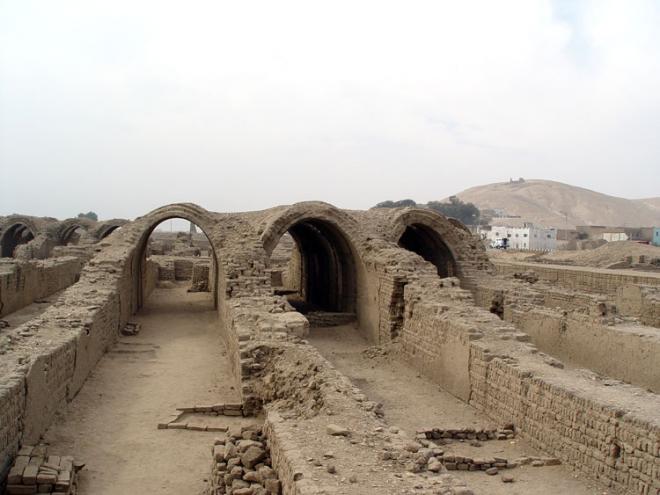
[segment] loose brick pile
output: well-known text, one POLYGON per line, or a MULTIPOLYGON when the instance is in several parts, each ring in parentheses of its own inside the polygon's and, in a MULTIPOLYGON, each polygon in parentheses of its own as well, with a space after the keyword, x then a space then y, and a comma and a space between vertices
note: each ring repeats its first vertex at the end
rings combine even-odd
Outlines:
POLYGON ((8 476, 6 490, 6 495, 17 495, 43 493, 49 493, 58 495, 75 494, 76 490, 75 470, 73 457, 67 456, 48 455, 47 446, 43 445, 36 446, 24 446, 20 449, 8 476))
POLYGON ((231 428, 226 437, 216 439, 212 450, 213 458, 209 495, 222 495, 226 494, 237 495, 279 495, 281 491, 281 484, 277 477, 277 473, 273 470, 269 447, 261 427, 251 426, 231 428))
POLYGON ((432 440, 442 439, 471 440, 487 441, 488 440, 503 440, 515 438, 515 433, 513 425, 506 425, 506 427, 498 429, 480 428, 476 429, 472 428, 444 429, 433 428, 418 430, 417 433, 427 439, 432 440))
POLYGON ((182 413, 201 413, 214 415, 235 416, 249 415, 243 412, 243 403, 222 403, 220 404, 198 405, 187 407, 180 407, 176 410, 182 413))

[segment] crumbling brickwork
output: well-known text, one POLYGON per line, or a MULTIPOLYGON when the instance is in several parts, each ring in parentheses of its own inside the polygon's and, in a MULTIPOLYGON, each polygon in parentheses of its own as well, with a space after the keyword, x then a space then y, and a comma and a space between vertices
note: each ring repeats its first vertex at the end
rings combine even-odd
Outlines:
MULTIPOLYGON (((516 308, 506 307, 509 287, 499 288, 492 282, 492 267, 478 241, 460 225, 434 213, 412 209, 360 212, 342 211, 324 203, 313 202, 243 214, 212 213, 190 203, 162 207, 121 227, 94 247, 96 256, 81 270, 80 281, 66 290, 59 301, 37 318, 11 331, 12 339, 0 364, 0 465, 8 467, 19 446, 37 439, 52 421, 57 409, 72 399, 98 361, 155 286, 156 267, 145 260, 149 234, 161 221, 178 216, 197 224, 207 236, 218 264, 209 278, 220 321, 218 332, 240 385, 241 414, 264 413, 272 461, 286 493, 341 493, 328 470, 320 476, 306 459, 321 458, 328 445, 342 454, 333 461, 335 470, 350 472, 354 493, 424 493, 471 494, 471 490, 450 474, 427 479, 413 474, 441 462, 437 453, 405 450, 404 445, 411 438, 389 432, 375 404, 305 341, 310 322, 282 296, 274 294, 269 257, 283 233, 294 230, 299 239, 301 259, 310 259, 303 243, 311 240, 337 257, 324 283, 337 286, 348 276, 350 284, 339 286, 339 303, 353 306, 359 329, 371 343, 388 343, 400 359, 501 424, 514 424, 516 433, 546 453, 608 485, 644 495, 659 493, 660 479, 657 468, 660 457, 660 401, 657 395, 628 384, 607 385, 561 363, 529 342, 533 338, 511 323, 516 308), (397 244, 400 237, 412 224, 427 236, 430 228, 446 248, 441 265, 397 244), (482 307, 498 294, 502 297, 502 319, 482 307), (456 277, 439 278, 440 268, 455 267, 456 277), (311 438, 324 438, 323 447, 307 440, 311 438), (384 474, 376 483, 373 478, 374 469, 384 474)), ((571 276, 547 270, 539 274, 540 280, 563 280, 567 288, 615 297, 617 283, 650 284, 649 277, 608 279, 605 275, 581 271, 571 276)), ((517 303, 571 308, 592 319, 609 306, 589 296, 572 301, 558 293, 548 296, 524 290, 517 303)), ((515 283, 532 285, 532 277, 515 283)))
POLYGON ((63 257, 50 260, 36 261, 24 261, 0 262, 0 317, 13 312, 32 303, 36 300, 43 299, 71 285, 78 280, 82 267, 82 262, 79 258, 69 257, 63 257))

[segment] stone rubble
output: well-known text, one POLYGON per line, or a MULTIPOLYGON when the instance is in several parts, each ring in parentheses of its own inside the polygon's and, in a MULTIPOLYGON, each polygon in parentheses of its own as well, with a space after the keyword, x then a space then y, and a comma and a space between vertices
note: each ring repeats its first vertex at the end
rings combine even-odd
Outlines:
POLYGON ((141 328, 141 326, 139 323, 129 322, 121 329, 121 334, 125 336, 132 336, 136 335, 140 332, 141 328))
POLYGON ((209 495, 280 495, 282 491, 281 484, 272 466, 270 455, 270 449, 262 428, 258 426, 251 426, 239 428, 230 428, 225 438, 217 438, 212 449, 213 460, 211 468, 212 472, 207 493, 209 495))

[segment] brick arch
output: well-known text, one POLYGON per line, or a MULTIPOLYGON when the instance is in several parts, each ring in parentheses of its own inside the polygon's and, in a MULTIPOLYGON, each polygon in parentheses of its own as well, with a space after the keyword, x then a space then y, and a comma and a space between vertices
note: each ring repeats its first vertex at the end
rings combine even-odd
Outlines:
POLYGON ((389 240, 420 255, 435 265, 440 276, 456 276, 463 279, 470 270, 472 265, 469 261, 478 249, 469 230, 462 223, 455 219, 446 217, 438 212, 429 209, 415 208, 405 208, 394 216, 389 240))
POLYGON ((266 253, 270 255, 284 233, 288 231, 293 225, 306 219, 314 219, 328 223, 339 229, 351 244, 353 249, 357 250, 362 241, 358 224, 354 218, 345 212, 328 203, 312 201, 297 203, 291 206, 285 207, 270 217, 260 236, 266 253))
POLYGON ((94 229, 93 234, 96 239, 100 241, 122 226, 128 223, 130 221, 123 219, 111 219, 99 223, 99 225, 94 229))
POLYGON ((16 236, 25 232, 31 236, 30 240, 36 238, 41 232, 39 226, 29 217, 17 215, 13 215, 5 218, 0 226, 0 257, 12 257, 15 249, 18 245, 22 244, 16 236))
POLYGON ((79 228, 81 228, 88 232, 92 230, 96 222, 92 220, 84 218, 73 218, 60 221, 55 228, 55 237, 58 244, 62 245, 66 245, 70 238, 73 232, 79 228))
POLYGON ((190 203, 177 203, 161 207, 135 220, 131 226, 131 232, 126 235, 131 235, 134 240, 133 250, 130 262, 130 270, 132 281, 132 307, 134 313, 144 305, 144 298, 146 267, 146 250, 148 239, 155 228, 163 221, 174 218, 180 218, 191 222, 199 227, 209 240, 212 249, 215 274, 214 278, 213 299, 217 306, 218 276, 218 254, 220 247, 213 236, 214 226, 214 219, 212 213, 197 205, 190 203))
POLYGON ((358 225, 354 218, 330 204, 319 202, 302 202, 278 211, 270 218, 260 237, 265 251, 269 258, 284 233, 289 232, 294 239, 300 256, 301 290, 306 305, 323 310, 345 312, 357 312, 358 270, 363 264, 359 252, 361 241, 358 225))

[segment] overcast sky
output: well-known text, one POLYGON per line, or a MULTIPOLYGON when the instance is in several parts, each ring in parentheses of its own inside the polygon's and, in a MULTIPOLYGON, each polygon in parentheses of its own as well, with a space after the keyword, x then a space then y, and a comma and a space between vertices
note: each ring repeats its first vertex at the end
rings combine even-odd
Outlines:
POLYGON ((291 1, 59 1, 0 0, 0 215, 16 212, 65 218, 92 209, 102 218, 133 217, 170 202, 191 201, 216 211, 254 210, 311 199, 325 200, 343 208, 366 208, 384 199, 412 198, 420 202, 442 198, 472 186, 516 177, 553 179, 629 198, 660 196, 660 2, 655 0, 533 1, 291 1))

